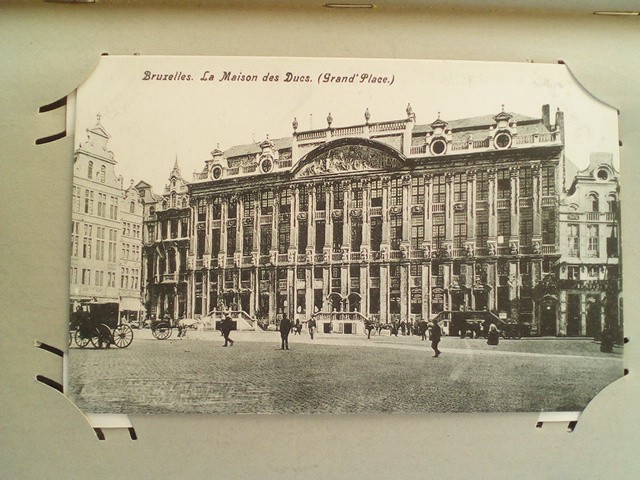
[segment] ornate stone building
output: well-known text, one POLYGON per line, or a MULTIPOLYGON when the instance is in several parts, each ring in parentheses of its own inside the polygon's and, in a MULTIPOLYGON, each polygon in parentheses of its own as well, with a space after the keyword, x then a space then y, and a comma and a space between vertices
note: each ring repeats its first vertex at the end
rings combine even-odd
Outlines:
POLYGON ((189 248, 190 228, 190 210, 187 184, 182 176, 176 160, 169 177, 169 182, 165 187, 162 195, 154 194, 150 185, 145 182, 139 182, 136 186, 145 208, 143 263, 143 275, 142 282, 145 292, 144 301, 147 313, 158 318, 168 315, 175 319, 183 317, 187 314, 187 253, 189 248))
POLYGON ((621 289, 619 234, 619 173, 612 164, 612 155, 607 153, 592 153, 588 167, 577 173, 566 194, 561 197, 559 212, 559 236, 561 257, 554 270, 550 291, 546 291, 540 303, 540 330, 542 334, 598 337, 605 324, 617 332, 622 330, 618 312, 618 296, 621 289))
POLYGON ((201 316, 221 305, 236 304, 250 315, 273 318, 280 313, 306 318, 313 312, 357 311, 374 321, 388 322, 400 319, 428 319, 445 310, 492 310, 531 324, 535 333, 539 328, 533 288, 560 257, 558 230, 558 197, 564 184, 563 112, 557 112, 553 124, 546 104, 539 119, 502 111, 496 114, 456 120, 436 119, 429 124, 418 124, 410 105, 403 119, 375 123, 367 109, 362 124, 336 128, 329 114, 326 128, 300 132, 295 118, 291 137, 232 147, 224 152, 216 149, 189 186, 190 201, 187 315, 201 316))

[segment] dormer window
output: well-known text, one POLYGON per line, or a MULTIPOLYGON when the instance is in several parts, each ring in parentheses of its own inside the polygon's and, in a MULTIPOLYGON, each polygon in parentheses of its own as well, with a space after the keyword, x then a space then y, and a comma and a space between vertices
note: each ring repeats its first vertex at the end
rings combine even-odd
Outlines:
POLYGON ((496 148, 501 149, 505 149, 510 147, 512 140, 511 134, 505 131, 500 131, 502 132, 498 132, 494 138, 494 144, 496 148))
POLYGON ((431 142, 430 146, 430 150, 432 154, 437 155, 441 155, 445 153, 447 149, 447 144, 445 139, 441 138, 436 138, 431 142))
POLYGON ((105 183, 106 172, 106 168, 103 164, 101 167, 100 175, 100 179, 101 183, 105 183))
POLYGON ((88 173, 87 175, 89 179, 91 179, 93 175, 93 161, 89 161, 88 168, 88 173))
POLYGON ((605 181, 609 178, 609 174, 607 170, 605 169, 599 169, 596 175, 599 180, 605 181))

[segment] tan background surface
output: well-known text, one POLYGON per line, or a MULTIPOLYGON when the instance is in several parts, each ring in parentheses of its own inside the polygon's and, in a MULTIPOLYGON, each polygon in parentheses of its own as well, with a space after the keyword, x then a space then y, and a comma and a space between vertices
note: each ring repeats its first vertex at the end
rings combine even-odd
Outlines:
POLYGON ((638 266, 640 158, 640 17, 601 17, 582 12, 529 13, 435 9, 392 9, 385 6, 364 12, 315 8, 281 9, 214 9, 215 2, 164 2, 164 7, 139 1, 105 1, 91 5, 59 5, 36 1, 0 6, 0 143, 2 155, 0 182, 0 304, 2 308, 0 395, 0 478, 536 478, 636 478, 640 469, 638 450, 640 434, 638 363, 640 348, 637 297, 639 283, 638 266), (37 147, 33 140, 63 130, 63 110, 38 115, 38 107, 66 95, 84 80, 101 53, 389 57, 551 62, 563 59, 590 92, 620 109, 623 240, 627 332, 626 363, 631 373, 603 391, 588 407, 573 434, 563 425, 548 424, 536 430, 537 413, 508 415, 334 416, 284 416, 132 417, 139 439, 131 442, 127 432, 106 431, 107 440, 99 442, 82 415, 64 396, 34 381, 38 373, 62 382, 62 367, 56 356, 33 347, 36 340, 63 347, 66 341, 72 138, 37 147))

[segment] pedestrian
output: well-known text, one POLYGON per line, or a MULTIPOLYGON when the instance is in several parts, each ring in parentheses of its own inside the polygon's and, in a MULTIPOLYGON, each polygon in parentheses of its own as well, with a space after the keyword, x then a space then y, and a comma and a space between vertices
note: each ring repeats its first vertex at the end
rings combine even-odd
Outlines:
POLYGON ((373 323, 369 320, 366 320, 365 323, 365 328, 367 332, 367 338, 370 339, 371 333, 371 332, 374 328, 374 327, 373 323))
POLYGON ((290 321, 285 314, 284 314, 280 323, 280 332, 282 344, 281 345, 281 350, 289 350, 288 341, 288 337, 292 326, 290 321))
POLYGON ((431 347, 434 351, 433 357, 439 357, 442 352, 438 349, 438 345, 440 341, 441 335, 441 329, 438 323, 438 319, 437 318, 433 320, 432 325, 430 329, 431 347))
POLYGON ((400 328, 403 336, 406 335, 406 323, 403 319, 400 324, 400 328))
POLYGON ((498 345, 499 343, 499 332, 496 325, 492 322, 489 327, 489 330, 487 336, 487 344, 492 345, 498 345))
POLYGON ((233 340, 229 338, 230 333, 233 329, 233 323, 230 316, 227 314, 222 321, 220 325, 220 329, 223 336, 225 340, 223 347, 227 347, 228 345, 233 346, 234 342, 233 340))
POLYGON ((421 341, 425 341, 427 337, 427 333, 429 325, 427 321, 426 320, 422 320, 419 325, 420 337, 421 335, 421 341))
POLYGON ((296 321, 294 328, 294 335, 296 334, 300 335, 301 334, 302 326, 298 318, 296 321))
POLYGON ((314 316, 313 314, 308 322, 308 328, 310 336, 310 337, 313 341, 314 336, 315 328, 316 330, 316 326, 315 313, 314 316))

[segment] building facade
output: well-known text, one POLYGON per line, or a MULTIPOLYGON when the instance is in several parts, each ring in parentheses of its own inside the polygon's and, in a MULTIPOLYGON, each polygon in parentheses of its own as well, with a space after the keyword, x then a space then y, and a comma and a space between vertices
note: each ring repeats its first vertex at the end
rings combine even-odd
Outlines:
POLYGON ((404 119, 374 123, 367 109, 362 124, 336 128, 329 114, 326 128, 300 132, 294 118, 292 137, 233 147, 223 152, 217 148, 188 187, 189 203, 185 252, 187 282, 186 315, 198 316, 220 307, 234 305, 254 317, 272 318, 284 313, 303 319, 315 312, 356 311, 376 322, 429 319, 447 310, 490 310, 530 324, 534 333, 540 332, 539 314, 533 288, 559 259, 558 198, 564 184, 563 112, 557 112, 552 122, 548 105, 543 106, 540 119, 502 111, 492 115, 448 121, 438 118, 429 124, 418 124, 409 104, 404 119))
POLYGON ((592 153, 588 168, 578 172, 566 193, 561 198, 559 210, 559 234, 561 257, 555 267, 551 291, 546 292, 540 304, 541 333, 552 335, 598 337, 605 325, 616 331, 623 329, 619 318, 618 297, 621 290, 619 218, 619 173, 613 166, 611 153, 592 153))
POLYGON ((167 315, 174 319, 185 317, 187 313, 187 255, 189 247, 191 209, 189 205, 189 195, 186 181, 183 179, 176 159, 174 166, 162 195, 155 195, 150 185, 145 182, 140 182, 136 186, 145 209, 143 261, 143 275, 142 282, 145 292, 144 304, 148 314, 160 318, 167 315))
POLYGON ((81 303, 108 304, 114 305, 114 312, 134 306, 137 300, 136 310, 140 311, 140 285, 129 279, 139 277, 141 260, 140 244, 141 238, 136 236, 142 226, 142 211, 134 189, 123 190, 122 177, 116 176, 114 154, 108 148, 109 133, 102 127, 99 116, 95 127, 86 130, 87 138, 79 146, 74 155, 70 281, 70 297, 72 308, 81 303), (135 205, 132 213, 130 207, 125 207, 125 200, 135 205), (128 279, 124 282, 125 272, 128 279))
POLYGON ((120 313, 130 320, 139 319, 139 313, 146 311, 142 301, 142 286, 141 282, 142 268, 142 251, 143 205, 139 194, 132 179, 129 187, 123 193, 120 211, 120 217, 122 225, 120 248, 120 260, 119 264, 120 272, 119 284, 120 288, 120 313))

